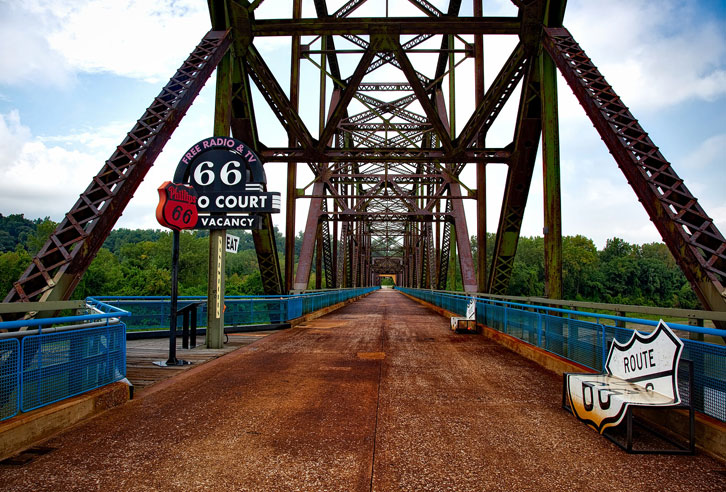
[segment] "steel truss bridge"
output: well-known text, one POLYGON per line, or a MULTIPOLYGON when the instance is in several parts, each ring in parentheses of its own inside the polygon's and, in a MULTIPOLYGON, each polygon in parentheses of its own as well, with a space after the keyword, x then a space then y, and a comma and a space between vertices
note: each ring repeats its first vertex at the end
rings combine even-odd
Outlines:
POLYGON ((519 12, 516 17, 483 17, 481 0, 473 0, 473 15, 462 16, 462 0, 451 0, 444 11, 427 0, 398 1, 413 13, 406 17, 368 16, 371 9, 366 0, 331 1, 313 0, 304 6, 316 15, 304 17, 302 0, 294 0, 291 14, 284 18, 255 18, 262 0, 208 0, 212 28, 124 138, 5 298, 6 302, 68 299, 145 175, 213 70, 217 68, 215 135, 231 135, 250 144, 267 163, 287 163, 286 258, 294 258, 295 216, 298 199, 310 199, 298 267, 290 260, 281 271, 270 215, 253 234, 266 294, 307 289, 314 261, 317 265, 316 287, 352 287, 373 285, 378 274, 395 275, 401 286, 444 289, 456 258, 466 291, 504 294, 509 282, 538 149, 541 141, 544 167, 546 296, 560 298, 562 267, 558 123, 556 72, 561 72, 707 310, 726 310, 726 241, 699 203, 563 24, 566 0, 512 0, 519 12), (507 165, 507 175, 492 261, 487 265, 485 171, 490 162, 507 165), (484 35, 508 36, 517 44, 485 91, 483 45, 484 35), (500 148, 487 147, 487 134, 509 99, 519 106, 510 144, 500 148), (258 47, 270 38, 283 38, 291 47, 288 81, 276 77, 258 47), (255 116, 265 104, 287 132, 287 145, 276 147, 265 141, 255 116), (475 77, 469 94, 456 94, 456 75, 461 65, 473 63, 475 77), (468 230, 463 203, 466 198, 477 201, 476 231, 468 230), (302 96, 319 99, 317 118, 305 117, 300 110, 302 96), (455 128, 456 110, 473 101, 475 108, 462 128, 455 128), (298 167, 306 166, 315 177, 307 186, 300 187, 298 167), (475 166, 476 183, 465 183, 461 176, 466 166, 475 166), (474 231, 479 238, 476 258, 472 256, 469 236, 474 231), (312 67, 319 76, 302 77, 312 67))

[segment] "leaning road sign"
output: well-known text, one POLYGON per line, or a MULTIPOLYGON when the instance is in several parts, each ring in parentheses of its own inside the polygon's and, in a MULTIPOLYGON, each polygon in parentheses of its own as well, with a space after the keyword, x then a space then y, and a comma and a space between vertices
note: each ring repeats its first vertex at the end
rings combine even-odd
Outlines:
POLYGON ((454 331, 466 333, 475 333, 478 329, 476 321, 476 298, 470 296, 467 306, 466 317, 453 317, 450 319, 451 325, 451 330, 454 331))
POLYGON ((643 335, 635 331, 628 343, 622 344, 614 340, 607 361, 605 374, 566 374, 566 395, 570 403, 570 407, 575 416, 601 433, 607 428, 619 425, 630 405, 643 406, 672 406, 680 404, 677 376, 680 357, 684 344, 661 319, 655 331, 647 335, 643 335))

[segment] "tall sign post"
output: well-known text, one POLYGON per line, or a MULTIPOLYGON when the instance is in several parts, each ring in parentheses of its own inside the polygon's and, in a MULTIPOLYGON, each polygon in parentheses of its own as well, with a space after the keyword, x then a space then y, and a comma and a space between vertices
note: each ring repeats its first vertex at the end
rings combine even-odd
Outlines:
MULTIPOLYGON (((224 306, 226 259, 224 245, 226 234, 226 228, 218 228, 210 230, 207 292, 208 296, 207 328, 206 333, 206 347, 215 349, 223 347, 224 331, 224 306)), ((220 60, 216 76, 215 112, 213 130, 213 135, 228 137, 230 133, 232 113, 231 105, 232 95, 232 55, 231 50, 220 60)), ((196 146, 189 151, 198 150, 196 146)))
POLYGON ((280 192, 266 192, 266 177, 262 163, 256 153, 244 143, 234 138, 221 136, 207 138, 190 147, 180 161, 174 176, 174 183, 187 183, 196 192, 196 222, 192 229, 210 229, 210 245, 208 299, 207 303, 208 317, 206 344, 208 348, 222 348, 224 335, 224 295, 226 236, 226 229, 253 229, 261 227, 261 217, 256 213, 279 213, 281 204, 280 192))
POLYGON ((176 359, 176 342, 178 288, 179 238, 180 230, 194 227, 198 219, 196 204, 197 196, 195 190, 189 186, 174 184, 168 181, 158 187, 159 203, 156 210, 156 217, 160 224, 173 230, 171 290, 169 354, 167 361, 157 363, 162 366, 183 365, 187 362, 176 359))
POLYGON ((169 360, 166 365, 177 365, 176 348, 179 236, 181 229, 210 229, 210 269, 207 306, 208 318, 206 344, 207 348, 219 348, 223 347, 224 323, 224 300, 225 254, 227 247, 226 229, 253 229, 261 227, 261 217, 257 213, 279 213, 281 204, 280 192, 266 192, 266 177, 262 163, 257 155, 244 143, 231 137, 209 137, 195 144, 184 154, 177 167, 173 183, 166 181, 159 189, 160 202, 155 213, 160 224, 173 230, 174 237, 172 257, 172 287, 169 360))

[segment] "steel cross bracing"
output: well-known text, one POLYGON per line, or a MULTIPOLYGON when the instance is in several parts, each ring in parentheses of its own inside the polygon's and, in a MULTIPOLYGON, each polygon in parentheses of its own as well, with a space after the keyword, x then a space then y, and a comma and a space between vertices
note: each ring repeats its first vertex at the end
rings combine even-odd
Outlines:
POLYGON ((146 174, 197 95, 229 47, 231 36, 226 31, 210 31, 182 65, 126 136, 52 234, 6 297, 4 302, 56 300, 68 299, 146 174))
POLYGON ((723 311, 726 255, 724 238, 601 75, 562 26, 565 0, 514 0, 518 14, 507 17, 483 17, 481 0, 449 2, 445 9, 426 0, 413 0, 383 3, 363 0, 293 0, 289 16, 261 0, 209 0, 213 29, 127 137, 9 295, 7 300, 37 300, 62 284, 52 298, 67 298, 178 120, 231 43, 229 59, 221 67, 217 84, 231 83, 231 91, 218 91, 217 112, 228 106, 231 134, 251 145, 271 168, 287 164, 288 188, 286 250, 288 254, 285 279, 281 277, 271 217, 266 215, 264 229, 254 233, 266 293, 308 289, 313 258, 317 250, 328 288, 377 284, 377 274, 391 274, 407 286, 452 287, 451 259, 457 259, 464 289, 502 293, 507 290, 537 156, 542 141, 545 176, 546 228, 546 269, 552 297, 561 296, 561 229, 555 68, 561 70, 706 307, 723 311), (492 263, 483 265, 485 254, 478 256, 479 277, 475 273, 463 201, 476 199, 477 221, 483 225, 486 214, 485 165, 506 165, 508 170, 492 263), (512 37, 515 46, 491 83, 484 84, 483 38, 490 35, 512 37), (508 144, 487 147, 487 132, 507 107, 518 111, 508 144), (309 199, 301 252, 296 272, 289 252, 294 251, 295 209, 309 199), (289 70, 277 56, 266 55, 274 37, 290 47, 289 70), (456 75, 473 64, 474 83, 461 84, 456 75), (465 171, 475 164, 478 180, 470 184, 465 171), (280 139, 267 129, 277 124, 286 138, 280 139))

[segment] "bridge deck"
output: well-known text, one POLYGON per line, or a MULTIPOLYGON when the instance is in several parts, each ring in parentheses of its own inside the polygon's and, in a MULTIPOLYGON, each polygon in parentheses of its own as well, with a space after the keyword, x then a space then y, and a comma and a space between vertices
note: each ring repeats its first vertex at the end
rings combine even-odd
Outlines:
POLYGON ((726 488, 723 464, 703 456, 640 456, 628 455, 560 409, 561 379, 482 337, 450 334, 448 321, 394 291, 382 290, 320 319, 269 336, 229 354, 147 388, 140 397, 46 442, 54 450, 19 468, 0 468, 0 482, 4 491, 35 490, 248 490, 375 491, 416 490, 722 490, 726 488))
POLYGON ((127 340, 127 377, 134 387, 134 395, 139 396, 141 391, 160 381, 177 375, 181 372, 192 369, 195 364, 203 363, 221 356, 254 342, 276 331, 261 331, 248 333, 233 333, 228 335, 228 340, 221 349, 208 349, 204 347, 205 339, 203 335, 197 336, 197 346, 192 349, 183 349, 180 335, 177 339, 177 358, 193 363, 191 365, 163 367, 156 366, 154 362, 167 360, 169 352, 168 338, 163 338, 132 340, 127 340))

